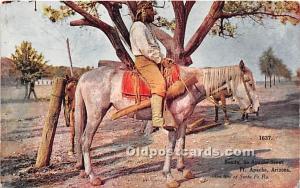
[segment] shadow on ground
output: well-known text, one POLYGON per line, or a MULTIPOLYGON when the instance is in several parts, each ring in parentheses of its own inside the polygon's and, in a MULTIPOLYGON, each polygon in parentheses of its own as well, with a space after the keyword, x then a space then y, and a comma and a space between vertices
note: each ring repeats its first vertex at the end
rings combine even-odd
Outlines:
POLYGON ((276 129, 292 129, 299 128, 299 101, 300 93, 295 93, 287 95, 287 100, 283 100, 274 102, 261 103, 261 112, 259 117, 256 117, 250 120, 253 127, 254 126, 276 129), (253 123, 251 120, 254 120, 253 123))
MULTIPOLYGON (((232 156, 227 157, 213 158, 200 158, 202 157, 187 158, 185 163, 187 168, 191 169, 196 178, 205 177, 219 177, 230 176, 232 171, 236 170, 240 170, 240 167, 249 168, 255 166, 259 163, 272 164, 276 163, 285 164, 290 168, 299 168, 299 158, 292 159, 278 158, 273 158, 265 159, 258 157, 254 156, 246 157, 232 156), (225 161, 233 161, 240 164, 225 164, 225 161), (244 164, 243 160, 244 161, 248 161, 250 164, 244 164)), ((105 177, 104 181, 106 181, 120 177, 124 176, 129 175, 144 173, 149 173, 154 172, 161 173, 163 166, 164 161, 157 162, 147 163, 141 165, 130 168, 120 168, 108 170, 98 175, 105 177)), ((255 154, 263 152, 267 152, 269 150, 256 150, 255 154)), ((172 160, 172 168, 175 168, 176 164, 176 160, 172 160)), ((181 179, 180 182, 189 181, 181 179)))

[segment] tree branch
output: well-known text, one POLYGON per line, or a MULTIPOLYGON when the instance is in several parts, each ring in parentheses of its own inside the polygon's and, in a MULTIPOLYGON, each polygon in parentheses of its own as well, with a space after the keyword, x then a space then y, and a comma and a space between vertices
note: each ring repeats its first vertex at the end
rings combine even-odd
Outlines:
POLYGON ((124 62, 130 69, 133 65, 133 62, 127 51, 126 51, 118 33, 113 27, 97 18, 88 13, 75 3, 71 1, 63 1, 63 3, 64 3, 73 10, 81 15, 86 19, 82 20, 77 20, 71 23, 77 26, 79 25, 77 24, 84 24, 88 25, 87 22, 89 22, 91 26, 96 27, 104 32, 109 39, 116 51, 116 54, 122 62, 124 62))
POLYGON ((130 11, 131 15, 132 21, 134 21, 137 9, 137 3, 134 1, 126 1, 126 3, 130 11))
POLYGON ((93 16, 84 10, 79 6, 75 3, 71 1, 63 1, 64 5, 65 4, 73 10, 83 16, 87 21, 92 23, 96 25, 102 29, 100 30, 104 29, 102 30, 108 30, 113 28, 113 27, 106 23, 93 16))
POLYGON ((91 26, 96 27, 96 26, 92 24, 85 19, 78 19, 80 20, 75 20, 70 22, 70 25, 73 26, 91 26))
POLYGON ((167 33, 158 27, 153 24, 150 25, 152 30, 157 38, 163 45, 167 50, 171 50, 175 45, 172 37, 167 33))
POLYGON ((224 6, 224 2, 220 1, 214 1, 209 12, 202 23, 194 34, 189 41, 183 53, 183 56, 189 56, 197 49, 204 39, 207 34, 213 26, 219 17, 219 13, 220 15, 224 6))
POLYGON ((240 16, 259 15, 264 15, 276 17, 289 17, 295 19, 300 20, 300 16, 287 14, 276 14, 268 12, 254 11, 252 12, 243 12, 231 13, 221 12, 223 13, 219 15, 219 18, 230 18, 240 16))
POLYGON ((119 3, 112 3, 108 1, 101 1, 103 2, 99 2, 104 5, 104 6, 107 10, 112 20, 116 26, 122 36, 127 44, 130 46, 129 32, 122 18, 119 9, 120 7, 119 3))
POLYGON ((256 23, 262 26, 263 26, 263 22, 261 21, 256 20, 254 16, 253 18, 253 15, 248 15, 248 17, 256 23))
POLYGON ((174 39, 176 43, 177 43, 180 48, 183 48, 184 44, 184 38, 186 27, 186 15, 184 3, 181 1, 172 1, 173 9, 175 14, 175 18, 176 26, 174 33, 174 39))
POLYGON ((195 1, 186 1, 185 6, 185 11, 186 13, 185 17, 187 18, 185 18, 187 22, 187 20, 191 10, 195 3, 195 1))

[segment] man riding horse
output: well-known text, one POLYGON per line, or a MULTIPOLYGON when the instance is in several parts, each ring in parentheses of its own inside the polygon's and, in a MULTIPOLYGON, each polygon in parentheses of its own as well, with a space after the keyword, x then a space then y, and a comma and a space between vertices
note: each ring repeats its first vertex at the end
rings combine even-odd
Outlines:
MULTIPOLYGON (((124 77, 125 71, 114 67, 106 66, 96 68, 82 75, 77 85, 75 95, 75 132, 77 140, 77 161, 76 168, 80 169, 82 176, 88 175, 91 184, 95 186, 100 186, 103 182, 93 170, 91 150, 92 142, 96 132, 108 110, 113 107, 119 110, 134 104, 134 100, 124 98, 122 92, 122 81, 124 77)), ((169 109, 175 120, 178 126, 174 131, 168 131, 168 142, 166 146, 166 152, 164 165, 162 170, 165 178, 167 187, 179 187, 179 183, 172 175, 171 169, 172 165, 172 158, 174 151, 178 151, 176 169, 181 172, 184 178, 189 179, 193 177, 191 170, 184 163, 185 135, 186 131, 187 120, 192 114, 194 109, 199 102, 205 99, 208 94, 225 84, 232 79, 236 87, 232 89, 237 91, 237 88, 245 88, 248 83, 241 82, 241 69, 237 66, 232 66, 222 67, 205 70, 199 68, 195 68, 179 66, 180 75, 182 80, 187 80, 191 77, 195 78, 195 82, 187 87, 179 97, 178 96, 169 101, 169 109)), ((160 49, 154 35, 151 33, 150 24, 154 19, 154 12, 152 6, 147 2, 143 2, 138 5, 135 23, 131 26, 130 37, 131 45, 133 53, 136 57, 135 67, 150 87, 152 96, 151 99, 153 125, 166 128, 165 124, 170 125, 162 118, 162 111, 163 99, 166 95, 166 84, 162 75, 159 70, 159 65, 164 64, 166 62, 160 52, 160 49)), ((149 120, 150 108, 146 108, 135 112, 139 120, 149 120)), ((239 97, 245 104, 250 106, 250 101, 246 95, 239 97)), ((246 71, 243 75, 247 76, 252 71, 246 71)))
POLYGON ((163 116, 162 110, 164 98, 166 94, 166 83, 164 78, 159 68, 165 62, 155 35, 152 33, 150 25, 154 20, 155 11, 154 10, 151 2, 142 2, 138 4, 136 16, 135 21, 131 27, 130 32, 130 36, 131 48, 133 53, 135 57, 135 67, 140 74, 144 79, 149 86, 151 91, 152 123, 154 127, 163 127, 167 129, 171 129, 175 128, 174 124, 168 124, 167 128, 163 116))

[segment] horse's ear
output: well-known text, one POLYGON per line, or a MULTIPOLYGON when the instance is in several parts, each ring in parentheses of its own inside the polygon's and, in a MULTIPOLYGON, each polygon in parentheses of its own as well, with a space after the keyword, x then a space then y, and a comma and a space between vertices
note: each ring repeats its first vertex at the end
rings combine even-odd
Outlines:
POLYGON ((245 65, 242 59, 239 64, 240 70, 243 71, 245 70, 245 65))

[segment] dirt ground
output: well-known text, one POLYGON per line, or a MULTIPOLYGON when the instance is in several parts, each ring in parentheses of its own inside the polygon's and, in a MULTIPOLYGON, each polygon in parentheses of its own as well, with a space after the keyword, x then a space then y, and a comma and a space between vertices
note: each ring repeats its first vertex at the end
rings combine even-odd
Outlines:
MULTIPOLYGON (((189 180, 183 179, 180 173, 175 170, 176 160, 172 161, 172 172, 183 188, 197 187, 254 187, 287 188, 299 186, 299 141, 300 137, 299 124, 299 88, 292 82, 278 84, 270 89, 266 89, 260 84, 258 88, 261 104, 260 117, 250 115, 248 123, 240 120, 240 114, 230 113, 231 125, 223 125, 201 132, 188 135, 186 141, 186 149, 213 148, 222 151, 226 149, 255 149, 255 156, 247 157, 232 156, 210 157, 191 156, 186 158, 186 167, 192 170, 196 178, 189 180), (262 140, 259 136, 271 136, 271 140, 262 140), (285 172, 277 172, 271 169, 278 169, 285 172)), ((79 177, 79 171, 74 169, 75 158, 68 155, 69 141, 69 130, 65 125, 61 113, 56 133, 50 167, 34 169, 38 146, 40 142, 44 118, 47 113, 48 101, 33 101, 23 102, 19 100, 1 100, 1 181, 2 187, 90 187, 88 180, 79 177)), ((163 155, 151 158, 147 156, 126 156, 126 148, 130 146, 142 148, 148 146, 149 148, 164 149, 167 140, 166 133, 162 131, 155 132, 149 137, 143 136, 141 132, 143 122, 125 117, 113 122, 107 116, 100 126, 94 139, 92 147, 92 161, 95 171, 106 183, 101 187, 119 187, 123 188, 139 187, 148 188, 165 187, 165 180, 161 172, 164 159, 163 155)), ((205 101, 198 105, 189 121, 193 122, 201 116, 208 120, 215 118, 213 107, 205 101)), ((228 108, 237 109, 236 104, 230 104, 228 108)), ((224 113, 220 113, 222 119, 224 113)))

